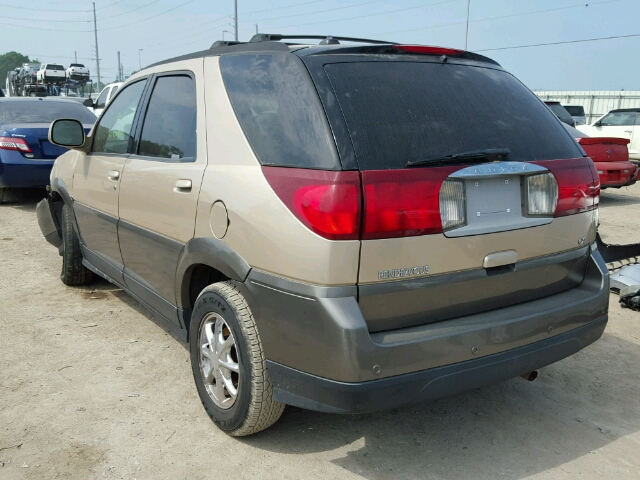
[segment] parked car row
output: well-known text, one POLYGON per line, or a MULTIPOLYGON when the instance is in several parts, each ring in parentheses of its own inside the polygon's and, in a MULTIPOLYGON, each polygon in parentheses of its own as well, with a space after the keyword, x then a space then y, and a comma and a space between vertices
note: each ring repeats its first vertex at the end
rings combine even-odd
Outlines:
POLYGON ((56 63, 45 63, 41 64, 33 63, 25 63, 7 74, 7 85, 11 92, 11 96, 47 96, 50 92, 51 86, 59 86, 67 82, 82 85, 88 81, 90 77, 90 72, 83 64, 75 63, 70 64, 68 68, 56 63))

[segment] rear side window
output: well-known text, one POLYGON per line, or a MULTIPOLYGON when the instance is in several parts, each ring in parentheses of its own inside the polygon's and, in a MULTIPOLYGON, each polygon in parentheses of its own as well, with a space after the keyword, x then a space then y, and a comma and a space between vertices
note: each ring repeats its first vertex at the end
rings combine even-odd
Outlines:
POLYGON ((452 64, 400 62, 354 62, 327 64, 324 68, 336 94, 350 133, 359 166, 363 170, 402 169, 410 161, 417 161, 477 150, 496 148, 507 148, 511 150, 510 160, 526 161, 582 157, 581 151, 554 116, 539 99, 510 74, 496 69, 452 64))
POLYGON ((163 76, 158 78, 151 95, 142 130, 138 154, 142 156, 148 156, 174 160, 183 162, 194 161, 196 153, 196 130, 197 110, 195 84, 190 76, 163 76))
POLYGON ((221 56, 220 63, 223 80, 235 113, 259 161, 264 165, 270 165, 322 169, 340 169, 332 137, 316 92, 307 74, 303 72, 292 56, 287 54, 273 55, 249 55, 221 56))
POLYGON ((561 104, 557 103, 549 103, 548 106, 551 110, 560 120, 569 125, 573 126, 575 122, 572 117, 569 113, 561 104))
POLYGON ((96 105, 95 108, 101 109, 105 108, 107 98, 109 94, 110 88, 111 87, 106 87, 102 92, 96 101, 96 105))

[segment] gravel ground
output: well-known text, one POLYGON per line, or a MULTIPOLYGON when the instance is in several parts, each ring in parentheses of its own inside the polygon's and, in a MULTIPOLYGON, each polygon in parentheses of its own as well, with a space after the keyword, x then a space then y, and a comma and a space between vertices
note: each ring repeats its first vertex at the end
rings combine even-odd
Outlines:
MULTIPOLYGON (((322 414, 288 407, 280 421, 270 429, 247 439, 232 439, 216 429, 201 407, 192 379, 187 348, 156 324, 149 313, 122 291, 101 280, 89 288, 66 288, 58 278, 61 262, 56 250, 43 240, 35 216, 36 195, 0 206, 0 386, 0 479, 99 478, 154 479, 262 478, 269 479, 330 478, 513 479, 640 478, 640 389, 637 382, 640 369, 640 313, 620 309, 616 295, 611 296, 610 322, 602 339, 576 355, 541 370, 538 380, 532 383, 515 379, 443 400, 371 415, 345 416, 322 414)), ((637 210, 640 199, 640 185, 603 194, 601 202, 601 232, 606 241, 613 243, 640 241, 637 210)))

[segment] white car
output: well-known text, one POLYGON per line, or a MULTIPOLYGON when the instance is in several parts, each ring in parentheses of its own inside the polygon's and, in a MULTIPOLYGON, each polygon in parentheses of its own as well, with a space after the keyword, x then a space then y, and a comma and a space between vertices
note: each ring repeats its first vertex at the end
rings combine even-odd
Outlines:
POLYGON ((100 116, 100 115, 106 106, 116 94, 119 88, 123 82, 116 82, 108 85, 104 87, 95 103, 91 99, 87 99, 84 103, 96 116, 100 116))
POLYGON ((51 84, 64 82, 66 78, 66 71, 62 65, 49 63, 46 63, 41 65, 39 70, 37 71, 36 78, 38 83, 47 83, 51 84))
POLYGON ((631 108, 627 109, 615 109, 606 114, 590 125, 579 125, 576 129, 592 137, 608 137, 625 138, 630 140, 629 147, 629 160, 635 163, 640 163, 640 129, 635 130, 635 126, 639 126, 640 118, 640 108, 631 108))
POLYGON ((73 63, 69 65, 66 71, 66 76, 70 79, 76 81, 81 81, 85 80, 85 81, 89 79, 90 75, 89 69, 82 64, 77 63, 73 63))

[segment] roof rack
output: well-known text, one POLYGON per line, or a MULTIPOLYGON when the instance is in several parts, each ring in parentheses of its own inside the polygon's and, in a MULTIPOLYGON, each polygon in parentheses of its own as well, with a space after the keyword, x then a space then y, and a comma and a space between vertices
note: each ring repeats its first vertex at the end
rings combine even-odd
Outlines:
POLYGON ((393 45, 398 43, 379 40, 338 36, 324 35, 293 35, 271 34, 259 34, 254 35, 250 40, 249 43, 254 43, 270 41, 278 41, 288 39, 317 39, 321 40, 320 45, 333 45, 340 44, 340 41, 358 42, 360 43, 393 45))

